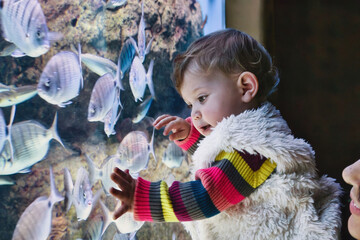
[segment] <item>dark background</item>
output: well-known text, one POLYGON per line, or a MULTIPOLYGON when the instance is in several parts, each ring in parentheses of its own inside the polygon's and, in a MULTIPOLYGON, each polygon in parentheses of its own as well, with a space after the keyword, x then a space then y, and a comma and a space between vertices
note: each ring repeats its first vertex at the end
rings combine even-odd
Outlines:
POLYGON ((343 216, 342 239, 352 239, 347 230, 347 220, 349 216, 349 194, 351 187, 342 180, 342 170, 360 158, 360 129, 359 125, 360 111, 360 2, 355 0, 339 1, 333 0, 329 1, 321 0, 303 1, 273 0, 266 1, 263 11, 264 16, 265 44, 280 71, 280 82, 279 89, 272 101, 280 110, 283 116, 287 121, 295 136, 306 139, 315 150, 318 169, 320 174, 326 174, 336 179, 344 189, 342 210, 343 216))

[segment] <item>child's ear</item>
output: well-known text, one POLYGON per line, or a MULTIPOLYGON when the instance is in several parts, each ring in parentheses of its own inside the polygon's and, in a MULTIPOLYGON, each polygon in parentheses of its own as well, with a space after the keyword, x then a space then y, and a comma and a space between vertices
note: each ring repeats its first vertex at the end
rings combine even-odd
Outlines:
POLYGON ((256 95, 258 91, 258 87, 259 87, 257 78, 253 73, 246 71, 241 73, 237 80, 237 86, 239 90, 241 97, 242 101, 247 103, 251 101, 256 95))

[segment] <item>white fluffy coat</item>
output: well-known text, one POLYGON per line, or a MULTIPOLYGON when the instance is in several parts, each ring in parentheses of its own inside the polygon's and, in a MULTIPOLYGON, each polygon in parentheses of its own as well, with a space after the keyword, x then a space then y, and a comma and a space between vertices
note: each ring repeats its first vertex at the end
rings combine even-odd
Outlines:
POLYGON ((274 106, 267 102, 257 109, 245 111, 237 116, 233 115, 221 121, 213 130, 211 134, 202 140, 193 156, 194 162, 192 168, 193 176, 196 170, 211 166, 216 156, 223 150, 228 151, 235 149, 253 154, 258 153, 277 163, 276 172, 269 177, 257 190, 244 200, 212 218, 191 222, 184 223, 185 227, 189 232, 194 240, 201 240, 242 239, 246 240, 281 239, 287 240, 291 239, 298 240, 338 239, 341 227, 340 201, 339 197, 341 193, 340 185, 331 178, 326 176, 318 177, 316 170, 314 158, 314 152, 309 144, 302 139, 296 138, 292 135, 286 123, 274 106))

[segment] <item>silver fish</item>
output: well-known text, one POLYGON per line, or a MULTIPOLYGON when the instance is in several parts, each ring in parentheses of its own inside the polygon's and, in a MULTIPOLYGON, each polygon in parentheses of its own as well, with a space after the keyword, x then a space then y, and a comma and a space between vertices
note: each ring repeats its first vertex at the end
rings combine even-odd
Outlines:
POLYGON ((88 108, 88 121, 92 122, 95 121, 99 121, 103 122, 106 115, 112 108, 115 103, 121 105, 120 100, 120 90, 118 82, 116 78, 110 73, 106 73, 106 74, 99 78, 96 82, 94 86, 92 91, 88 108))
POLYGON ((102 240, 102 234, 103 230, 104 222, 101 216, 100 217, 96 216, 96 217, 91 219, 87 221, 85 228, 85 232, 84 237, 83 239, 90 240, 102 240))
POLYGON ((3 185, 14 185, 15 183, 10 177, 6 176, 0 176, 0 186, 3 185))
POLYGON ((61 195, 56 188, 53 175, 52 168, 50 168, 50 178, 51 192, 49 197, 43 196, 39 197, 28 206, 22 214, 15 228, 13 235, 12 240, 46 240, 51 232, 52 218, 52 209, 54 204, 64 199, 61 195))
POLYGON ((127 0, 108 0, 106 4, 105 3, 105 8, 108 9, 114 9, 122 6, 126 4, 127 2, 127 0))
POLYGON ((111 137, 109 136, 112 135, 116 134, 115 130, 115 126, 121 114, 122 110, 122 107, 118 113, 119 104, 113 104, 112 108, 108 112, 103 120, 104 122, 104 132, 106 133, 107 137, 111 137))
MULTIPOLYGON (((121 233, 130 233, 135 232, 141 228, 145 222, 141 221, 135 221, 132 212, 127 212, 116 220, 113 220, 113 216, 114 212, 112 212, 106 207, 104 203, 100 200, 100 205, 103 212, 104 218, 104 225, 103 232, 105 232, 109 225, 114 222, 116 226, 118 231, 121 233)), ((115 208, 116 209, 117 209, 121 206, 121 202, 119 200, 115 208)))
POLYGON ((131 39, 127 39, 124 44, 120 52, 119 59, 118 61, 120 62, 120 70, 121 75, 120 77, 122 80, 126 72, 130 67, 135 55, 136 50, 131 41, 131 39))
POLYGON ((3 150, 0 154, 0 175, 9 175, 19 173, 25 173, 30 171, 31 166, 40 161, 46 156, 49 148, 49 143, 51 139, 54 139, 60 143, 64 148, 64 146, 57 132, 57 115, 56 113, 52 126, 48 129, 38 122, 34 120, 30 120, 17 123, 14 124, 11 129, 11 140, 14 150, 14 154, 13 163, 10 162, 11 154, 9 144, 6 144, 3 150))
POLYGON ((113 171, 114 168, 117 167, 124 170, 127 169, 125 165, 120 163, 120 161, 117 161, 118 157, 119 156, 114 155, 107 157, 99 168, 95 165, 92 159, 86 154, 85 153, 87 164, 88 164, 89 174, 89 179, 91 184, 93 185, 95 184, 97 180, 101 180, 104 192, 107 194, 105 195, 110 195, 109 190, 112 187, 116 188, 114 189, 119 189, 117 185, 111 180, 110 176, 113 171))
POLYGON ((64 168, 64 177, 65 199, 67 212, 69 210, 72 204, 75 206, 78 221, 82 220, 86 220, 90 214, 93 206, 93 197, 91 187, 92 187, 89 179, 87 171, 81 166, 78 170, 76 177, 75 186, 73 183, 70 172, 67 168, 64 168))
POLYGON ((17 87, 7 91, 0 92, 0 107, 6 107, 21 103, 33 97, 37 94, 37 86, 35 85, 27 85, 23 86, 17 87))
POLYGON ((145 69, 139 58, 140 57, 135 56, 131 66, 129 78, 129 84, 135 100, 136 103, 138 99, 139 100, 142 101, 143 96, 144 96, 146 85, 148 85, 150 92, 154 99, 156 99, 155 94, 154 88, 152 80, 152 76, 153 70, 154 60, 152 59, 149 66, 148 71, 149 72, 145 73, 145 69))
POLYGON ((11 112, 10 121, 8 125, 6 125, 6 124, 2 110, 0 108, 0 151, 2 151, 7 140, 8 144, 10 152, 10 159, 8 159, 12 162, 14 157, 13 152, 14 154, 13 145, 11 139, 11 130, 16 110, 16 107, 15 104, 12 108, 11 112))
POLYGON ((163 155, 162 161, 167 167, 171 168, 175 168, 180 167, 182 163, 186 156, 184 151, 178 146, 173 142, 171 141, 168 145, 163 155))
POLYGON ((14 51, 12 56, 18 57, 26 55, 32 57, 37 57, 47 52, 50 47, 50 41, 60 39, 61 35, 57 33, 50 33, 46 24, 46 20, 40 4, 37 0, 1 0, 1 22, 4 35, 4 38, 15 45, 19 50, 14 51))
POLYGON ((145 101, 140 104, 137 108, 137 113, 136 117, 132 119, 133 124, 134 123, 137 123, 141 121, 146 115, 150 107, 153 100, 152 96, 148 96, 145 100, 145 101))
POLYGON ((65 107, 66 105, 71 104, 70 100, 76 97, 79 93, 83 86, 83 81, 81 63, 81 56, 80 45, 79 47, 79 55, 75 54, 74 52, 64 51, 58 53, 52 57, 46 65, 42 73, 37 87, 39 96, 48 102, 52 104, 57 105, 61 107, 65 107))
POLYGON ((152 137, 150 142, 147 141, 147 135, 142 131, 133 131, 127 134, 121 142, 117 150, 117 154, 121 160, 125 160, 127 168, 132 173, 137 173, 144 169, 146 169, 149 161, 149 155, 151 152, 156 162, 156 158, 154 150, 154 128, 153 130, 152 137))
POLYGON ((10 86, 0 83, 0 92, 2 92, 12 90, 16 88, 14 85, 10 85, 10 86))
POLYGON ((144 11, 143 2, 145 1, 142 1, 142 6, 141 4, 142 9, 142 13, 138 28, 138 34, 137 45, 135 41, 131 36, 130 39, 142 63, 144 62, 146 54, 148 54, 150 51, 151 45, 153 40, 153 36, 151 39, 148 44, 147 46, 146 43, 146 37, 145 28, 146 26, 144 18, 144 11))

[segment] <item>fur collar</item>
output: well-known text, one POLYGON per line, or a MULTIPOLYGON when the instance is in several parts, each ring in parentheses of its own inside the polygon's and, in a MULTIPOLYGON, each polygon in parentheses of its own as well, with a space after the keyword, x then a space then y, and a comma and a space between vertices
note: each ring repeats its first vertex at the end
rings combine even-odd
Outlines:
POLYGON ((210 135, 203 139, 200 143, 198 148, 193 156, 194 160, 192 170, 193 174, 196 170, 209 167, 217 155, 222 151, 232 151, 232 149, 236 149, 240 151, 246 151, 252 154, 258 153, 276 162, 277 166, 277 171, 285 173, 290 172, 309 172, 309 168, 314 170, 311 174, 315 174, 314 153, 310 145, 302 139, 295 138, 292 134, 286 122, 282 117, 277 109, 270 102, 266 102, 257 109, 248 110, 236 116, 232 115, 219 122, 210 135))

